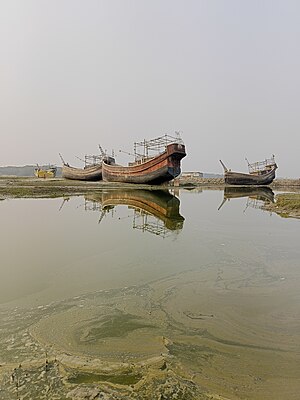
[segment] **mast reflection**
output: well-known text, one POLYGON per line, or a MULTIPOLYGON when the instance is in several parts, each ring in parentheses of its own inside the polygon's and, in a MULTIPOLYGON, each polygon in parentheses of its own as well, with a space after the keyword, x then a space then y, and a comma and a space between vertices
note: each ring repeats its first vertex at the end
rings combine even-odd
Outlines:
POLYGON ((167 190, 138 190, 140 189, 126 190, 114 190, 103 192, 99 194, 89 194, 85 195, 85 210, 98 210, 100 213, 99 223, 109 212, 113 215, 114 210, 117 206, 124 205, 128 207, 128 209, 133 211, 132 217, 133 221, 132 228, 164 237, 173 232, 178 232, 183 229, 184 218, 180 213, 180 200, 167 190))

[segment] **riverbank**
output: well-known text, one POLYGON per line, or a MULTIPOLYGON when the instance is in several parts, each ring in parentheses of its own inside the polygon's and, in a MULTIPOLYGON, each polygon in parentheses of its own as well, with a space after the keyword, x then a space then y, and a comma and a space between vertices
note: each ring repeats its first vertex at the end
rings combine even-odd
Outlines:
MULTIPOLYGON (((178 187, 189 188, 205 187, 224 188, 225 184, 224 178, 178 178, 172 181, 162 185, 147 185, 98 181, 99 182, 67 180, 62 178, 46 179, 40 179, 32 177, 24 177, 0 176, 0 197, 7 197, 48 196, 53 197, 65 194, 81 194, 106 189, 124 188, 129 189, 129 188, 154 190, 163 189, 173 189, 178 187)), ((300 191, 300 179, 276 179, 269 187, 274 190, 300 191)))
POLYGON ((105 189, 119 189, 121 188, 128 189, 132 188, 137 189, 145 189, 152 190, 166 188, 166 186, 137 185, 133 184, 126 184, 100 181, 96 182, 88 181, 82 181, 68 180, 60 178, 48 179, 44 179, 21 177, 0 177, 0 199, 8 197, 12 198, 27 197, 58 197, 70 195, 83 195, 87 193, 96 193, 105 189))

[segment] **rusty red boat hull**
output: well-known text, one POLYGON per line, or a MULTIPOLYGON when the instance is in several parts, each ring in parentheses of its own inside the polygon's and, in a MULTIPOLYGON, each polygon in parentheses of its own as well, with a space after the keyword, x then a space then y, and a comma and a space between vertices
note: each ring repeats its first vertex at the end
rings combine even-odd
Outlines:
POLYGON ((104 181, 143 184, 160 184, 172 180, 181 174, 181 159, 186 156, 185 147, 183 144, 173 143, 166 146, 166 150, 157 156, 147 161, 128 166, 109 165, 104 161, 102 165, 102 176, 104 181))

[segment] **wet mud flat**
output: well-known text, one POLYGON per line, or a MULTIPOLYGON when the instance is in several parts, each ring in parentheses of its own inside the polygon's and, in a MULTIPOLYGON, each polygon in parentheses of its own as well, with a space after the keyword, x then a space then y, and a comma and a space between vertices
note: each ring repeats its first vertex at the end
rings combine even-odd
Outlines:
POLYGON ((218 264, 209 264, 143 285, 93 292, 58 302, 27 309, 16 307, 12 309, 1 307, 0 352, 0 399, 206 399, 298 399, 300 379, 300 329, 299 292, 297 284, 300 272, 292 262, 284 265, 273 260, 271 264, 263 264, 250 257, 245 261, 242 248, 233 258, 226 249, 220 249, 223 261, 218 264))
POLYGON ((45 197, 49 198, 54 197, 58 197, 72 195, 83 195, 87 193, 96 193, 105 189, 140 189, 155 190, 165 188, 173 187, 173 185, 143 185, 119 183, 99 181, 97 182, 68 180, 61 178, 44 179, 19 177, 0 177, 0 200, 11 197, 12 198, 22 198, 45 197))

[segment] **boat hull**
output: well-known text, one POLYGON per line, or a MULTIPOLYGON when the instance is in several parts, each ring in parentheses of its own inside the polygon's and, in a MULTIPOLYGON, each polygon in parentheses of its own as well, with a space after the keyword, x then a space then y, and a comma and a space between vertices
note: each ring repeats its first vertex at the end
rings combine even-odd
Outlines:
POLYGON ((259 174, 248 174, 229 171, 226 171, 224 175, 225 181, 226 184, 235 185, 267 185, 272 183, 272 182, 275 178, 275 172, 278 166, 274 166, 270 171, 265 171, 259 174))
POLYGON ((102 179, 102 167, 101 165, 97 165, 84 168, 84 169, 72 167, 68 165, 63 165, 62 170, 62 177, 66 179, 74 180, 93 181, 98 181, 102 179))
POLYGON ((181 159, 186 156, 185 149, 185 145, 174 143, 168 145, 165 152, 147 161, 138 164, 125 167, 117 165, 109 165, 104 161, 102 165, 103 180, 108 181, 141 184, 160 184, 172 180, 181 173, 181 159))

